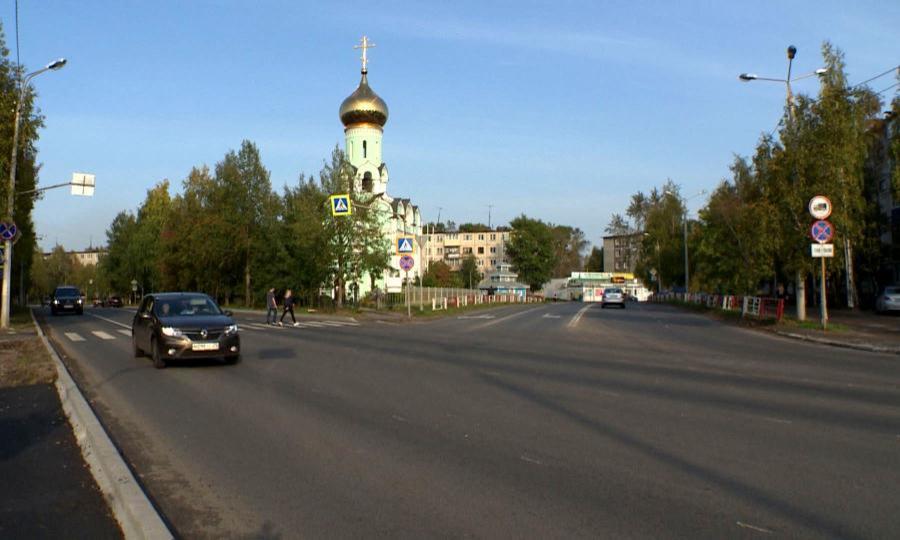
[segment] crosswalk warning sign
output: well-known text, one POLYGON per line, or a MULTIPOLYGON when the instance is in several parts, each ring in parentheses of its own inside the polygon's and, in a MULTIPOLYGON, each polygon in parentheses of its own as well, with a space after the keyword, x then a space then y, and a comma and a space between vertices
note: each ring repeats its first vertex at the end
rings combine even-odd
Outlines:
POLYGON ((331 206, 333 216, 344 216, 349 215, 352 213, 349 195, 344 194, 330 196, 331 206))
POLYGON ((398 254, 412 254, 414 251, 414 238, 411 236, 401 236, 397 238, 396 248, 398 254))

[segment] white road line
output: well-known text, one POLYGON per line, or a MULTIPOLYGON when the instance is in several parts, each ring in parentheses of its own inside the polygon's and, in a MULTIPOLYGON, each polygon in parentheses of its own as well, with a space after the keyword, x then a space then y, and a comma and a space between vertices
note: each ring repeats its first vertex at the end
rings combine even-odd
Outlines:
POLYGON ((307 322, 301 323, 305 326, 309 326, 319 328, 328 326, 327 324, 323 324, 319 322, 315 321, 309 321, 311 322, 307 322))
POLYGON ((792 424, 792 421, 771 417, 763 417, 763 421, 764 420, 771 422, 779 423, 784 424, 792 424))
POLYGON ((740 527, 749 529, 767 534, 772 534, 773 531, 763 528, 737 521, 737 525, 740 527))
POLYGON ((91 333, 95 336, 103 340, 113 340, 116 338, 115 337, 105 332, 101 331, 92 331, 91 333))
POLYGON ((491 326, 507 320, 527 314, 542 308, 543 307, 537 307, 522 311, 497 319, 490 321, 479 326, 478 328, 483 328, 491 326))
POLYGON ((331 326, 339 327, 348 326, 358 326, 358 323, 352 323, 337 321, 314 321, 320 324, 331 326))
POLYGON ((526 455, 521 455, 520 458, 523 461, 534 464, 541 465, 542 465, 542 462, 536 459, 530 457, 526 455))
POLYGON ((83 337, 76 333, 70 332, 66 332, 63 334, 65 334, 67 338, 74 342, 82 342, 86 340, 83 337))
POLYGON ((132 335, 130 330, 119 329, 116 331, 123 335, 129 337, 132 335))
POLYGON ((86 314, 90 316, 110 323, 119 326, 123 328, 131 329, 131 326, 119 322, 108 318, 96 315, 89 313, 86 314))
POLYGON ((543 315, 543 318, 557 319, 561 317, 562 316, 558 315, 548 313, 543 315))
POLYGON ((486 314, 482 314, 484 315, 468 316, 459 316, 456 318, 462 320, 479 319, 493 319, 497 317, 494 315, 486 314))
POLYGON ((577 325, 582 317, 586 311, 590 309, 595 304, 588 304, 577 312, 570 321, 567 326, 573 328, 577 325))

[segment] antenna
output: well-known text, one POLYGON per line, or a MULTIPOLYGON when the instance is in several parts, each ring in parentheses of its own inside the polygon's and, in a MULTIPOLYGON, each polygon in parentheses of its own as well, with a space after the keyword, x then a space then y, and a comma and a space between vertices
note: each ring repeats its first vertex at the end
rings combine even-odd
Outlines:
POLYGON ((487 205, 489 212, 488 226, 490 230, 493 230, 491 224, 491 212, 494 205, 491 204, 487 205))

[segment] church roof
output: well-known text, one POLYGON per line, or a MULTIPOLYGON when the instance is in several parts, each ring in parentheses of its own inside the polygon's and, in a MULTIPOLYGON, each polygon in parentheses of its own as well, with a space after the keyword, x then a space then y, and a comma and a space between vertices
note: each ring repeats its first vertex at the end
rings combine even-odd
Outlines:
POLYGON ((342 102, 339 112, 340 118, 345 127, 357 124, 376 124, 382 127, 386 124, 388 117, 388 108, 386 102, 381 98, 368 86, 367 73, 364 69, 361 74, 361 78, 358 88, 342 102))

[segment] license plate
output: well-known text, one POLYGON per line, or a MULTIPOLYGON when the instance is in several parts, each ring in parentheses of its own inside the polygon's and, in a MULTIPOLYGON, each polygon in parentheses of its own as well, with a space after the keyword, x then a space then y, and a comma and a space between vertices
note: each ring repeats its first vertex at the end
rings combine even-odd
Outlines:
POLYGON ((219 342, 196 342, 192 344, 192 351, 204 351, 219 350, 219 342))

